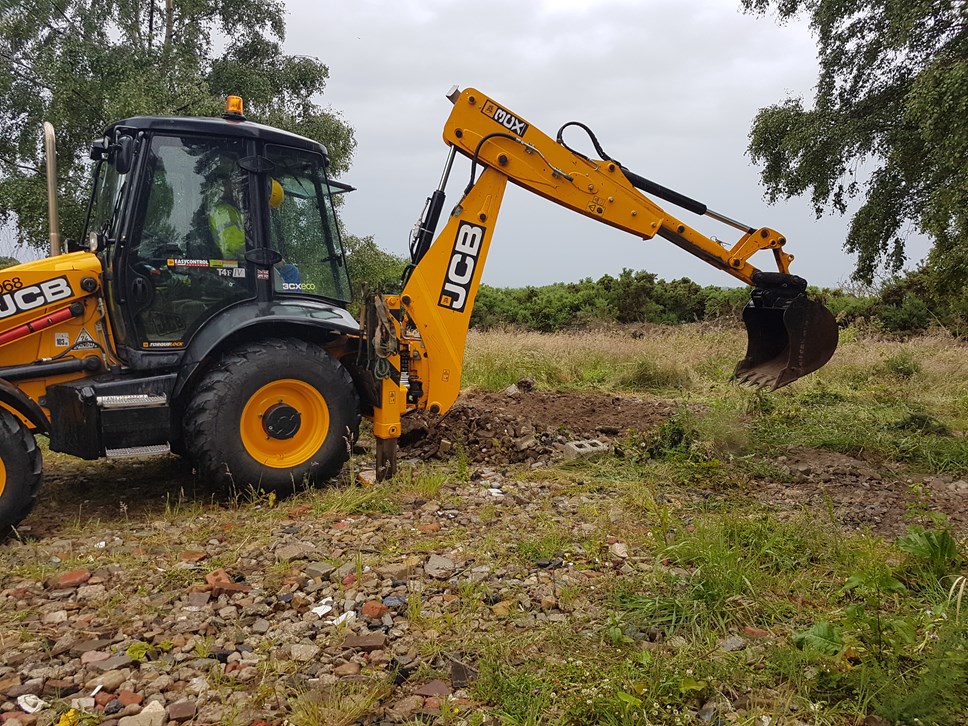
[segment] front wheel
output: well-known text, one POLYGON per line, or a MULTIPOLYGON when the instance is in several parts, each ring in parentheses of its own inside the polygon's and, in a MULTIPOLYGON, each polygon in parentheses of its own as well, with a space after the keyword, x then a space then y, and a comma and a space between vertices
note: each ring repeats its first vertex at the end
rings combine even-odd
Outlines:
POLYGON ((198 385, 186 413, 186 443, 200 475, 219 484, 287 493, 302 484, 314 485, 336 475, 348 458, 360 424, 359 402, 351 377, 342 365, 317 346, 298 339, 269 339, 245 345, 226 354, 198 385))
POLYGON ((23 425, 19 420, 6 410, 0 409, 0 537, 4 536, 27 516, 36 503, 41 485, 42 473, 42 457, 33 435, 23 425))

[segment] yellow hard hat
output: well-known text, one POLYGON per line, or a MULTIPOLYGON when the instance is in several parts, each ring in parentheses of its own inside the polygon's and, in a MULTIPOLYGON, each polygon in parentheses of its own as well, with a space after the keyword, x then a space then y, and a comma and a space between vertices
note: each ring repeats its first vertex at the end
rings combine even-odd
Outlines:
POLYGON ((276 209, 283 203, 285 196, 285 192, 283 187, 280 182, 273 178, 271 181, 271 185, 269 203, 271 209, 276 209))

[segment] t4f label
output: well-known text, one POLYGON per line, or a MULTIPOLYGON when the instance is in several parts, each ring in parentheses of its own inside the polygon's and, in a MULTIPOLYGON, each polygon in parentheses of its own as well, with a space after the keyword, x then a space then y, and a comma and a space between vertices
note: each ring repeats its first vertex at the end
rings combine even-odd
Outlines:
POLYGON ((474 275, 478 256, 486 231, 484 227, 463 221, 459 223, 452 254, 447 269, 439 300, 439 306, 458 312, 463 312, 474 275))

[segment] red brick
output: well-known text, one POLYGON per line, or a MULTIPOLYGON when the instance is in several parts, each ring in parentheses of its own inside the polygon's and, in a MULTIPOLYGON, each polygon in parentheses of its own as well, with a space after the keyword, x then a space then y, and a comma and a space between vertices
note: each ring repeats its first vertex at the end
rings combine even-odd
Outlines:
POLYGON ((769 631, 764 629, 750 626, 745 626, 742 630, 743 635, 754 638, 763 638, 768 637, 771 635, 769 631))
POLYGON ((214 586, 233 582, 231 578, 225 570, 221 568, 219 568, 206 574, 205 579, 208 584, 214 587, 214 586))
POLYGON ((61 589, 77 587, 87 582, 91 577, 91 571, 84 569, 80 569, 71 571, 58 576, 52 581, 51 587, 54 589, 61 589))
POLYGON ((388 608, 381 602, 377 600, 369 600, 363 606, 362 613, 365 618, 375 620, 382 618, 383 615, 388 612, 388 608))
POLYGON ((117 698, 123 706, 136 705, 140 705, 144 699, 144 695, 127 690, 123 690, 118 694, 117 698))

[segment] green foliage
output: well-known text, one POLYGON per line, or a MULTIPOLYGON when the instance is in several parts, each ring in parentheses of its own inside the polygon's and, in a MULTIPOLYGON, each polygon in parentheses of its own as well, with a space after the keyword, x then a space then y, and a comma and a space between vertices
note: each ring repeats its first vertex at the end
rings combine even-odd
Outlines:
POLYGON ((892 356, 884 360, 883 365, 884 370, 889 374, 904 380, 909 379, 921 372, 921 366, 917 359, 910 353, 905 351, 892 356))
POLYGON ((897 548, 908 554, 911 560, 910 568, 919 576, 935 580, 934 581, 920 584, 935 584, 943 578, 955 572, 963 560, 957 544, 949 529, 928 529, 920 525, 913 525, 908 528, 908 533, 897 540, 897 548))
POLYGON ((58 130, 58 164, 62 227, 65 236, 79 237, 88 192, 90 167, 86 160, 90 143, 109 122, 140 114, 219 115, 229 93, 245 97, 247 117, 323 141, 331 154, 331 174, 347 171, 355 143, 352 130, 337 114, 317 103, 328 78, 328 68, 315 58, 282 54, 286 6, 279 0, 172 0, 148 3, 123 0, 25 0, 0 13, 0 223, 15 224, 19 242, 41 247, 46 243, 46 194, 40 138, 42 121, 50 120, 58 130))
POLYGON ((18 260, 12 257, 0 256, 0 269, 4 269, 21 263, 18 260))
POLYGON ((356 297, 364 286, 373 291, 391 294, 400 292, 403 271, 406 263, 402 258, 387 252, 378 247, 372 236, 362 237, 351 235, 344 235, 343 240, 352 289, 356 297))
POLYGON ((762 177, 772 200, 809 194, 818 215, 829 206, 843 214, 851 197, 863 202, 853 217, 845 246, 858 256, 856 276, 870 283, 881 264, 896 273, 904 262, 905 239, 912 227, 934 238, 931 265, 950 285, 960 287, 968 275, 968 188, 963 163, 968 156, 968 34, 963 3, 953 0, 934 2, 883 2, 879 0, 742 0, 745 9, 761 13, 775 8, 781 21, 801 14, 808 16, 819 45, 820 73, 812 105, 796 97, 759 111, 753 125, 749 150, 754 160, 763 165, 762 177), (869 169, 869 180, 856 170, 869 169))
POLYGON ((808 629, 791 635, 791 641, 799 648, 806 650, 812 650, 825 656, 836 656, 841 654, 845 646, 844 641, 837 627, 828 622, 817 622, 808 629))

